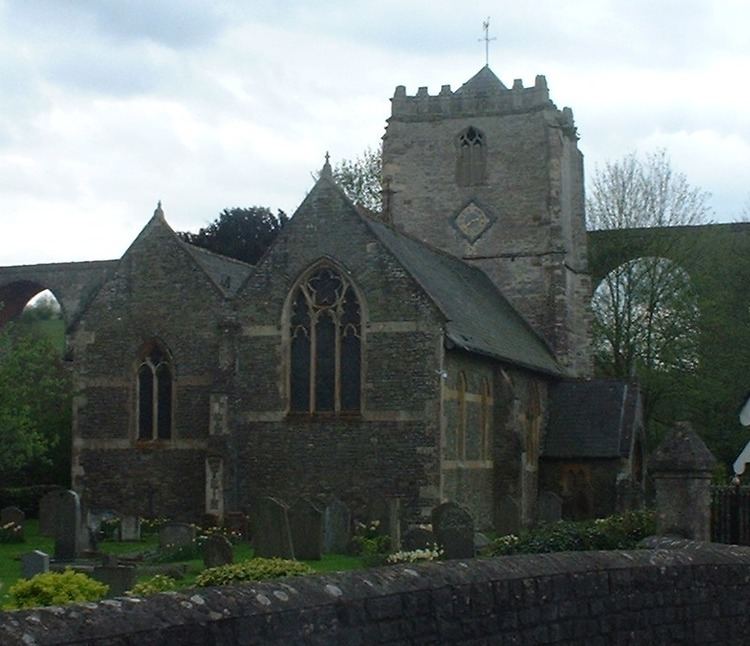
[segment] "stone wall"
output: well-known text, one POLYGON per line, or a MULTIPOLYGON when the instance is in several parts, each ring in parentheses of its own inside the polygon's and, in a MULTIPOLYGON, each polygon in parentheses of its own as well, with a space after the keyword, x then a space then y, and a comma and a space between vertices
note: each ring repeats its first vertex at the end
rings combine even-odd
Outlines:
POLYGON ((90 604, 0 614, 0 642, 8 646, 35 644, 105 644, 116 646, 143 644, 359 644, 492 643, 515 644, 583 644, 601 646, 612 644, 746 644, 750 623, 750 549, 710 544, 692 544, 688 549, 546 554, 436 564, 395 566, 364 571, 304 577, 221 588, 200 589, 142 599, 117 599, 90 604))

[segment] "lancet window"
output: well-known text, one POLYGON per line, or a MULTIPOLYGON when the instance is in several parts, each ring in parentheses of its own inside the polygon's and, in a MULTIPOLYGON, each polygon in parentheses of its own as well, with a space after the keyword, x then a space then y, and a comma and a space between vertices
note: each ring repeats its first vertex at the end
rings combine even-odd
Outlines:
POLYGON ((294 412, 315 413, 355 413, 361 410, 361 369, 362 335, 361 307, 353 286, 337 269, 326 265, 311 274, 298 285, 293 293, 290 317, 290 410, 294 412))
POLYGON ((138 433, 138 440, 165 440, 171 438, 172 430, 173 395, 173 373, 172 364, 168 354, 158 343, 154 342, 148 345, 137 371, 138 433))
POLYGON ((484 183, 486 174, 486 146, 484 134, 475 127, 470 126, 459 134, 457 140, 457 166, 456 171, 457 183, 461 186, 472 186, 484 183))

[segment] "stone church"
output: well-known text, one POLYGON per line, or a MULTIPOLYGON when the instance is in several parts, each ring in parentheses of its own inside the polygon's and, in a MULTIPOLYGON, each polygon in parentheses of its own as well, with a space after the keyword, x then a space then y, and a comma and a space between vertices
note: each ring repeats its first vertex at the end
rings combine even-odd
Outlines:
POLYGON ((251 511, 255 499, 269 494, 291 503, 301 496, 336 495, 361 515, 379 500, 399 499, 404 523, 427 522, 431 508, 448 499, 468 507, 479 527, 506 531, 535 522, 541 491, 559 495, 564 516, 581 517, 615 511, 643 487, 643 437, 638 390, 630 383, 592 380, 590 321, 591 285, 587 270, 582 157, 571 110, 554 106, 543 75, 529 88, 517 79, 509 89, 486 66, 456 91, 445 85, 433 96, 423 86, 414 96, 397 86, 383 141, 383 211, 374 214, 355 207, 335 183, 327 160, 314 187, 256 267, 183 243, 170 227, 160 206, 125 253, 100 280, 68 328, 69 355, 75 375, 73 483, 89 507, 193 520, 237 510, 251 511))

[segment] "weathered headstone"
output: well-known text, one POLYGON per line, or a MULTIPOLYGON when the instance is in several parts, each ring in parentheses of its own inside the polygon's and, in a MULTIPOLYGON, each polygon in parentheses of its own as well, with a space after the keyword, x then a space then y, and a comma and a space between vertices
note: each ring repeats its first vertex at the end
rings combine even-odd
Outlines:
POLYGON ((119 541, 141 541, 141 527, 140 518, 136 516, 122 516, 120 520, 119 537, 119 541))
POLYGON ((322 558, 323 544, 323 511, 312 502, 306 499, 299 499, 289 510, 289 519, 295 556, 297 559, 308 560, 318 560, 322 558))
POLYGON ((172 522, 168 522, 162 526, 159 532, 159 544, 160 548, 174 547, 178 547, 190 545, 195 541, 196 535, 195 526, 186 523, 172 522))
POLYGON ((261 497, 257 503, 257 512, 255 516, 256 521, 253 533, 253 541, 254 551, 256 556, 269 558, 276 557, 291 559, 295 558, 288 515, 288 507, 280 500, 270 497, 261 497))
POLYGON ((225 536, 218 534, 213 534, 207 538, 203 546, 203 561, 206 568, 215 567, 232 563, 233 561, 233 550, 231 542, 225 536))
POLYGON ((475 554, 477 555, 481 554, 487 549, 491 542, 489 538, 483 533, 479 532, 475 532, 474 537, 474 544, 475 554))
POLYGON ((432 511, 432 526, 438 543, 443 549, 445 558, 449 559, 470 558, 474 557, 474 522, 469 512, 454 502, 447 502, 439 505, 432 511))
POLYGON ((50 559, 48 554, 38 550, 33 551, 21 555, 21 567, 22 577, 26 579, 30 578, 37 574, 49 572, 50 559))
POLYGON ((407 530, 402 537, 402 550, 409 551, 428 548, 432 548, 436 541, 434 533, 428 529, 420 527, 415 527, 407 530))
POLYGON ((56 519, 54 557, 58 561, 76 560, 81 541, 80 537, 82 525, 80 503, 78 495, 74 492, 69 490, 60 490, 54 492, 56 507, 55 515, 56 519))
POLYGON ((500 498, 497 507, 497 513, 496 526, 497 534, 501 536, 511 534, 517 535, 521 529, 520 511, 520 507, 516 499, 509 495, 505 495, 500 498))
POLYGON ((131 590, 135 584, 137 579, 137 567, 130 565, 118 565, 114 566, 104 565, 94 566, 91 576, 94 579, 109 586, 107 596, 111 597, 124 595, 127 591, 131 590))
POLYGON ((16 528, 16 532, 22 539, 24 533, 25 513, 20 508, 13 506, 7 507, 0 510, 0 525, 5 526, 11 524, 16 528))
POLYGON ((44 495, 39 502, 39 531, 40 535, 48 537, 54 537, 57 525, 57 511, 58 507, 57 502, 59 492, 64 490, 54 490, 44 495))
POLYGON ((324 512, 324 552, 341 554, 346 552, 349 546, 351 539, 351 514, 347 505, 338 499, 334 498, 327 505, 324 512))
POLYGON ((540 493, 537 499, 537 520, 541 523, 551 523, 559 521, 562 517, 562 510, 563 502, 561 497, 556 493, 549 491, 545 491, 540 493))

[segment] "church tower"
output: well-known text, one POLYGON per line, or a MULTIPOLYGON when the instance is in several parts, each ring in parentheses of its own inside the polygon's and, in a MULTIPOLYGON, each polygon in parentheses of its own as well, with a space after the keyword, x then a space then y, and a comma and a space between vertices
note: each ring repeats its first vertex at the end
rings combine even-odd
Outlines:
POLYGON ((415 96, 408 96, 404 86, 397 86, 383 142, 383 169, 385 214, 397 227, 426 242, 480 267, 552 348, 561 364, 577 376, 591 376, 590 328, 590 280, 587 271, 582 159, 571 109, 559 110, 550 99, 545 77, 537 75, 534 86, 526 87, 517 79, 509 90, 487 66, 454 92, 445 84, 435 96, 422 86, 415 96))

